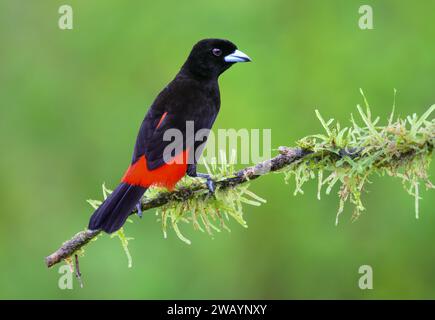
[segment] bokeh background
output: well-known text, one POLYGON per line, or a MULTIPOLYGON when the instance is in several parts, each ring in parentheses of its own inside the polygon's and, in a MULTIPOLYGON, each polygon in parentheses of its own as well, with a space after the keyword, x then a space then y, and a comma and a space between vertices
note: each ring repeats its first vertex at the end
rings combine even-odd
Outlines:
POLYGON ((101 197, 101 182, 115 187, 129 162, 138 127, 147 109, 160 89, 173 78, 196 40, 208 37, 229 38, 254 59, 254 63, 235 66, 221 78, 222 109, 214 128, 272 128, 272 146, 291 145, 299 138, 322 130, 314 114, 314 109, 345 124, 361 99, 358 89, 363 87, 375 113, 385 119, 391 110, 394 88, 398 89, 397 110, 400 114, 422 113, 435 102, 434 79, 435 30, 433 26, 435 3, 431 1, 323 1, 227 1, 130 1, 96 0, 43 1, 1 0, 0 5, 0 200, 0 298, 46 299, 99 298, 141 299, 270 298, 286 299, 321 298, 336 299, 435 298, 435 253, 432 247, 435 237, 434 192, 423 192, 420 221, 414 218, 414 199, 405 193, 400 182, 388 177, 374 177, 364 197, 367 210, 355 224, 350 221, 352 209, 348 205, 337 228, 334 223, 338 201, 335 192, 316 201, 316 182, 308 183, 303 196, 292 196, 294 185, 284 185, 282 175, 271 175, 252 183, 251 189, 269 201, 263 207, 245 207, 248 230, 231 222, 232 233, 222 232, 212 238, 185 225, 182 231, 194 242, 188 247, 171 232, 166 240, 152 211, 127 226, 127 234, 135 238, 130 245, 134 265, 130 270, 118 240, 105 236, 88 246, 81 265, 85 287, 62 291, 58 287, 58 266, 48 270, 42 259, 76 232, 86 227, 92 209, 84 200, 101 197), (369 3, 374 9, 374 30, 363 31, 358 28, 358 7, 369 3), (58 29, 58 7, 63 4, 72 5, 74 12, 74 30, 58 29), (358 289, 358 267, 364 264, 372 265, 374 272, 374 290, 358 289))

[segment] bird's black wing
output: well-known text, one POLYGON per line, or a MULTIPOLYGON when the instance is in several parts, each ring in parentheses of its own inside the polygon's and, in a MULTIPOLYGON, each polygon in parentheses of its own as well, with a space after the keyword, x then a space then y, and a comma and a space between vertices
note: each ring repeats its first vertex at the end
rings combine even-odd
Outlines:
POLYGON ((189 146, 190 151, 193 142, 197 147, 198 142, 194 142, 194 133, 201 129, 210 129, 216 117, 219 101, 208 95, 194 82, 187 80, 180 80, 174 79, 159 95, 154 102, 142 123, 137 139, 133 156, 133 163, 137 161, 142 155, 146 156, 148 169, 152 170, 164 165, 170 156, 175 156, 176 154, 168 154, 168 151, 184 151, 189 146), (194 131, 189 134, 185 124, 190 121, 193 126, 194 131), (177 132, 179 136, 173 137, 177 132))

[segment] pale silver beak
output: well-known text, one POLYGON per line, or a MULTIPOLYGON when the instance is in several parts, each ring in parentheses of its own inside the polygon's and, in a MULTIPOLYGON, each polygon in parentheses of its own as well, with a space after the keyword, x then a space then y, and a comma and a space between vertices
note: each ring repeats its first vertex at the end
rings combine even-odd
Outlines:
POLYGON ((252 61, 249 57, 248 55, 239 50, 235 50, 233 53, 224 57, 224 61, 229 62, 248 62, 252 61))

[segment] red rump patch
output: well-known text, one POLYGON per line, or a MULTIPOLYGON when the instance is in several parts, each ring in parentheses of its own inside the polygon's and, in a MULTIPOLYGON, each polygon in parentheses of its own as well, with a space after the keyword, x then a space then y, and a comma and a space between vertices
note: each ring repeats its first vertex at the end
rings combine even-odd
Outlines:
POLYGON ((130 165, 121 181, 129 184, 143 187, 158 186, 165 187, 170 190, 174 188, 177 182, 185 175, 187 168, 188 151, 184 150, 181 154, 177 155, 168 163, 160 167, 150 171, 147 166, 147 161, 145 156, 141 156, 134 164, 130 165))

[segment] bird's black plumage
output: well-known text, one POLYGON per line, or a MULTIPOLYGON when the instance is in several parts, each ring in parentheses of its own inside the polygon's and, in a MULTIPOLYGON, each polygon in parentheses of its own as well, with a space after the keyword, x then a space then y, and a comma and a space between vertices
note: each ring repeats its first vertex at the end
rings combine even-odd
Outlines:
POLYGON ((194 126, 195 133, 202 129, 211 129, 220 108, 220 95, 218 81, 218 77, 236 62, 250 61, 231 41, 219 39, 206 39, 198 42, 192 49, 187 59, 176 76, 159 94, 151 106, 142 123, 137 137, 132 159, 132 163, 121 184, 92 216, 89 225, 89 230, 100 229, 110 233, 120 228, 147 187, 157 183, 171 188, 171 182, 178 181, 187 172, 191 175, 196 175, 196 157, 191 158, 192 162, 186 167, 181 167, 174 177, 169 177, 152 176, 156 172, 164 176, 168 166, 164 154, 165 150, 172 141, 165 141, 164 134, 171 129, 176 129, 184 135, 180 142, 180 150, 189 150, 190 156, 201 153, 208 135, 204 136, 202 141, 194 141, 192 136, 186 140, 186 122, 190 121, 194 126), (139 168, 141 159, 145 159, 145 168, 139 168), (143 177, 145 171, 149 177, 143 177), (137 201, 134 203, 127 203, 130 201, 137 201))
POLYGON ((137 139, 132 161, 134 163, 140 156, 146 155, 149 169, 154 169, 164 164, 163 153, 170 141, 163 141, 163 134, 169 129, 178 129, 184 133, 187 121, 194 121, 195 131, 202 129, 211 129, 220 107, 220 95, 218 81, 219 75, 229 68, 233 63, 224 61, 224 57, 234 52, 238 48, 228 40, 214 39, 206 39, 197 43, 193 48, 188 58, 177 75, 158 95, 148 112, 143 122, 137 139), (168 112, 163 122, 156 130, 157 124, 165 112, 168 112), (219 56, 215 56, 212 51, 217 48, 223 51, 219 56))

